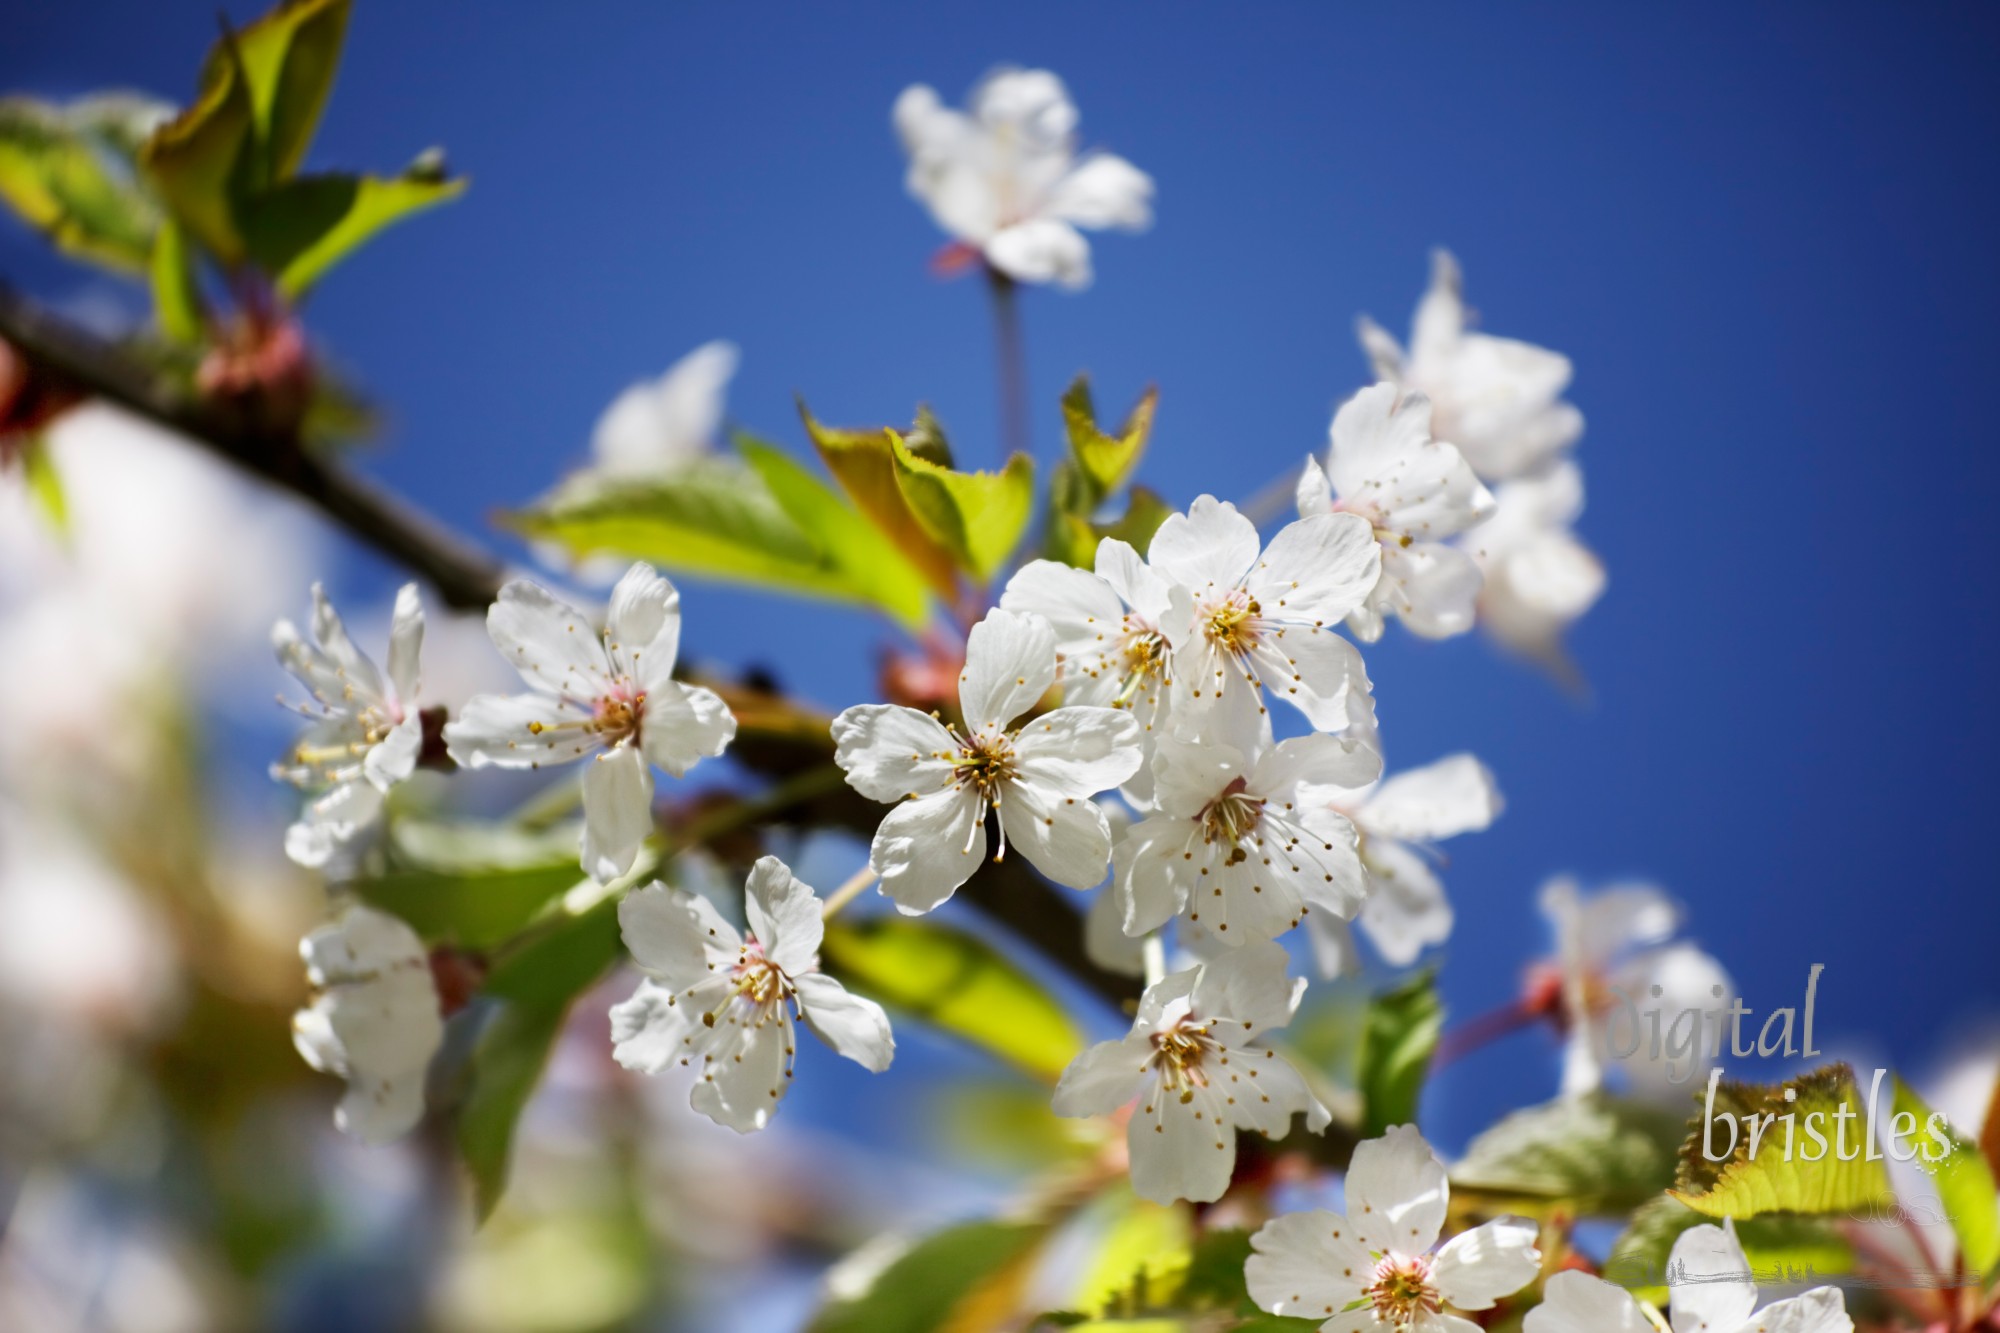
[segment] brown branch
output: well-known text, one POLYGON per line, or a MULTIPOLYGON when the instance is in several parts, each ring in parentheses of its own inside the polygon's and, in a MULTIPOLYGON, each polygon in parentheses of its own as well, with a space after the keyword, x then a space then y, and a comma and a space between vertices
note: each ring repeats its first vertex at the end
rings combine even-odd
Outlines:
POLYGON ((272 484, 305 499, 354 536, 428 580, 447 604, 463 609, 482 609, 496 597, 504 572, 499 562, 450 529, 369 483, 303 450, 294 436, 265 429, 236 403, 188 394, 125 349, 45 309, 0 282, 0 337, 33 365, 85 395, 109 401, 166 428, 272 484))

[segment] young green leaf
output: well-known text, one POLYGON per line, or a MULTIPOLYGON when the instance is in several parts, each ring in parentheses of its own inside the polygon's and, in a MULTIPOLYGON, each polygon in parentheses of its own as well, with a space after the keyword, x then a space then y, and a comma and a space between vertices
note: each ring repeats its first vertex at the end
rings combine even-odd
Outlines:
POLYGON ((808 1328, 808 1333, 971 1333, 994 1326, 994 1319, 978 1319, 987 1304, 999 1297, 1006 1307, 1051 1229, 1046 1221, 988 1221, 953 1226, 920 1240, 875 1275, 859 1292, 843 1292, 823 1308, 808 1328))
POLYGON ((1733 1118, 1733 1136, 1711 1127, 1706 1106, 1693 1122, 1682 1149, 1673 1195, 1710 1217, 1750 1218, 1766 1212, 1837 1213, 1890 1206, 1894 1198, 1883 1162, 1869 1160, 1858 1142, 1867 1119, 1850 1066, 1835 1064, 1778 1084, 1764 1086, 1723 1079, 1717 1089, 1712 1110, 1718 1124, 1733 1118), (1733 1143, 1722 1161, 1711 1161, 1705 1148, 1724 1146, 1713 1137, 1733 1143), (1808 1161, 1814 1131, 1821 1134, 1819 1159, 1808 1161), (1849 1157, 1842 1161, 1839 1140, 1844 1137, 1849 1157))
POLYGON ((922 576, 940 597, 950 602, 958 595, 955 553, 931 534, 917 516, 898 481, 899 471, 892 430, 854 430, 828 427, 816 421, 802 402, 799 409, 806 428, 824 463, 857 507, 922 576))
POLYGON ((1933 1111, 1899 1076, 1894 1079, 1894 1112, 1912 1117, 1918 1165, 1934 1177, 1939 1200, 1954 1232, 1967 1270, 1974 1275, 1987 1275, 2000 1261, 2000 1198, 1992 1171, 1976 1145, 1949 1129, 1950 1150, 1940 1161, 1930 1162, 1922 1150, 1930 1145, 1926 1135, 1933 1111))
POLYGON ((129 143, 129 121, 152 113, 151 104, 116 98, 89 98, 62 108, 26 97, 0 97, 0 199, 65 253, 117 270, 143 273, 149 261, 160 210, 139 186, 122 145, 129 143))
POLYGON ((1053 1083, 1082 1048, 1081 1036, 1068 1015, 1045 989, 986 942, 933 921, 884 917, 861 922, 839 921, 828 925, 822 952, 832 973, 867 995, 979 1047, 1027 1073, 1053 1083))
POLYGON ((170 217, 163 220, 155 236, 149 272, 157 319, 161 331, 170 341, 186 344, 198 344, 205 337, 207 322, 206 306, 201 294, 197 272, 197 258, 182 227, 170 217))
POLYGON ((327 272, 390 225, 463 194, 467 183, 464 178, 442 179, 412 174, 391 178, 330 174, 293 178, 242 200, 239 209, 245 244, 253 260, 272 277, 281 295, 294 301, 327 272))
POLYGON ((69 529, 69 510, 61 478, 50 457, 45 439, 35 436, 28 439, 21 449, 21 461, 28 492, 57 536, 67 537, 69 529))
POLYGON ((244 243, 235 216, 234 190, 238 164, 252 140, 255 115, 251 94, 232 49, 225 42, 212 51, 196 101, 176 118, 160 126, 140 149, 138 162, 145 177, 187 233, 224 264, 235 264, 245 257, 244 243))
POLYGON ((1363 1138, 1379 1136, 1391 1125, 1415 1123, 1422 1086, 1442 1025, 1444 1011, 1430 971, 1420 973, 1376 998, 1370 1006, 1365 1027, 1358 1077, 1364 1111, 1363 1138))
POLYGON ((1074 458, 1094 487, 1097 499, 1113 494, 1134 472, 1148 442, 1157 404, 1157 389, 1149 386, 1115 435, 1108 434, 1099 427, 1087 376, 1079 374, 1061 398, 1066 430, 1074 458))
POLYGON ((1636 1102, 1591 1093, 1513 1112, 1476 1137, 1450 1173, 1454 1194, 1484 1194, 1495 1209, 1533 1210, 1559 1202, 1572 1212, 1592 1215, 1625 1211, 1659 1195, 1672 1182, 1676 1149, 1685 1123, 1678 1113, 1636 1102))
POLYGON ((286 0, 276 8, 223 38, 209 60, 225 60, 222 45, 232 46, 250 94, 257 142, 252 178, 244 183, 258 189, 295 175, 314 136, 339 65, 351 6, 349 0, 286 0))

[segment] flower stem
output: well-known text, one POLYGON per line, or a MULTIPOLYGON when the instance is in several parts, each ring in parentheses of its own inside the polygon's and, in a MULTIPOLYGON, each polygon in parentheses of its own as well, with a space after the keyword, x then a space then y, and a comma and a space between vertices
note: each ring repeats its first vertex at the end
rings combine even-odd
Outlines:
POLYGON ((987 271, 994 315, 1002 441, 1008 453, 1032 453, 1024 346, 1018 303, 1017 283, 1010 277, 988 264, 987 271))
POLYGON ((876 881, 877 873, 872 865, 865 865, 829 895, 822 906, 822 919, 831 919, 876 881))
POLYGON ((1441 1068, 1498 1039, 1528 1026, 1546 1016, 1542 1010, 1518 1001, 1486 1014, 1472 1019, 1443 1034, 1435 1049, 1431 1063, 1432 1070, 1441 1068))

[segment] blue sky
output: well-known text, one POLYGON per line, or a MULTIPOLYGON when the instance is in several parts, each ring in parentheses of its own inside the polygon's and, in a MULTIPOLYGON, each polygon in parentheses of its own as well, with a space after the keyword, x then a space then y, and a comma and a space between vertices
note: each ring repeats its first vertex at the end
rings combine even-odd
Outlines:
MULTIPOLYGON (((2000 18, 1990 7, 1019 4, 1009 6, 363 5, 316 156, 321 165, 390 168, 435 143, 474 181, 466 199, 391 236, 332 279, 309 312, 315 333, 390 410, 392 433, 371 467, 453 521, 473 527, 579 462, 593 417, 618 389, 714 336, 744 347, 731 417, 799 448, 794 392, 832 422, 900 421, 928 400, 974 463, 997 457, 990 331, 979 285, 927 275, 938 234, 903 190, 888 108, 902 86, 921 79, 953 99, 996 62, 1048 65, 1066 77, 1082 109, 1084 139, 1125 154, 1159 181, 1155 230, 1100 241, 1094 290, 1024 301, 1039 445, 1053 447, 1059 389, 1086 368, 1107 407, 1162 386, 1149 481, 1183 503, 1202 491, 1242 498, 1322 443, 1331 407, 1364 380, 1350 325, 1360 311, 1402 330, 1436 244, 1456 250, 1487 328, 1560 348, 1576 360, 1590 506, 1581 528, 1607 562, 1611 588, 1573 641, 1594 690, 1582 703, 1473 640, 1423 645, 1394 632, 1369 654, 1393 765, 1474 749, 1498 774, 1511 806, 1493 832, 1455 844, 1449 879, 1461 919, 1445 971, 1447 997, 1462 1016, 1500 1004, 1544 939, 1531 894, 1548 873, 1650 877, 1672 889, 1758 1009, 1794 1002, 1811 963, 1826 963, 1819 1022, 1918 1067, 1995 1003, 1991 963, 2000 920, 1989 848, 1996 726, 1993 365, 2000 352, 1994 236, 2000 18)), ((40 6, 10 17, 0 85, 61 95, 118 83, 183 98, 213 29, 212 4, 40 6)), ((771 663, 797 689, 834 706, 871 696, 876 625, 855 614, 700 588, 688 595, 690 647, 714 661, 771 663)), ((1525 1038, 1443 1076, 1436 1125, 1449 1142, 1499 1109, 1553 1092, 1552 1046, 1525 1038)), ((54 297, 79 281, 20 228, 3 227, 0 274, 54 297)), ((344 581, 379 589, 389 575, 361 559, 344 581)))

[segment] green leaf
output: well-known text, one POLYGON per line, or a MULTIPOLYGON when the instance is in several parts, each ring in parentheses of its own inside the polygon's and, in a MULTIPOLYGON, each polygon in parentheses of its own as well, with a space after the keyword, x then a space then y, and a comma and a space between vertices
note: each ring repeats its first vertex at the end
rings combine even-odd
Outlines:
POLYGON ((1734 1148, 1721 1163, 1709 1160, 1703 1145, 1707 1107, 1693 1121, 1682 1150, 1673 1195, 1708 1216, 1745 1218, 1776 1210, 1803 1213, 1847 1213, 1890 1206, 1894 1200, 1885 1167, 1849 1142, 1852 1160, 1840 1161, 1834 1145, 1837 1113, 1845 1107, 1858 1136, 1867 1119, 1849 1065, 1835 1064, 1772 1086, 1721 1080, 1714 1097, 1714 1115, 1736 1117, 1734 1148), (1769 1125, 1753 1155, 1742 1116, 1769 1125), (1811 1162, 1804 1155, 1813 1148, 1809 1132, 1816 1125, 1826 1139, 1825 1157, 1811 1162), (1786 1153, 1787 1116, 1795 1116, 1794 1150, 1786 1153))
POLYGON ((401 870, 354 882, 352 888, 361 898, 405 920, 426 941, 477 950, 494 948, 515 935, 583 877, 575 864, 575 828, 568 828, 569 854, 564 865, 455 874, 426 870, 401 870))
POLYGON ((1430 971, 1423 971, 1376 998, 1368 1010, 1359 1065, 1358 1086, 1364 1109, 1363 1138, 1377 1137, 1393 1124, 1415 1124, 1422 1086, 1441 1030, 1444 1011, 1430 971))
POLYGON ((844 576, 849 587, 861 593, 909 629, 920 629, 929 617, 929 589, 922 572, 861 513, 784 451, 747 435, 738 434, 736 445, 778 504, 844 576))
POLYGON ((926 532, 953 555, 956 563, 982 584, 988 582, 1017 547, 1031 517, 1034 503, 1034 464, 1026 454, 1014 454, 1000 473, 958 472, 932 462, 912 452, 897 435, 890 433, 897 483, 911 510, 926 532))
POLYGON ((188 234, 225 265, 239 263, 246 254, 236 220, 233 189, 239 161, 252 141, 255 116, 252 97, 235 56, 225 40, 211 54, 196 101, 178 117, 160 126, 140 149, 138 161, 144 175, 188 234))
POLYGON ((1475 1138, 1450 1174, 1454 1191, 1489 1195, 1499 1204, 1517 1204, 1526 1212, 1541 1204, 1560 1202, 1576 1213, 1595 1214, 1622 1212, 1659 1195, 1673 1179, 1675 1151, 1685 1122, 1679 1114, 1644 1104, 1594 1094, 1565 1098, 1512 1113, 1475 1138))
POLYGON ((1142 555, 1146 554, 1157 530, 1174 510, 1159 494, 1147 488, 1134 486, 1130 492, 1126 513, 1117 522, 1100 527, 1100 534, 1124 541, 1142 555))
MULTIPOLYGON (((1639 1299, 1664 1307, 1669 1298, 1665 1279, 1673 1246, 1684 1230, 1712 1221, 1668 1195, 1660 1195, 1640 1207, 1613 1247, 1603 1267, 1604 1278, 1627 1288, 1639 1299)), ((1832 1220, 1783 1214, 1772 1214, 1736 1223, 1737 1234, 1753 1270, 1787 1269, 1810 1273, 1813 1282, 1853 1271, 1855 1252, 1832 1220)))
POLYGON ((157 320, 162 333, 171 341, 186 344, 198 344, 205 338, 207 322, 206 306, 199 288, 196 257, 180 224, 169 217, 163 220, 156 234, 150 262, 150 276, 157 320))
POLYGON ((49 456, 46 440, 39 436, 31 436, 22 447, 21 455, 24 478, 29 493, 57 536, 67 536, 69 529, 69 511, 61 478, 49 456))
POLYGON ((930 920, 883 917, 861 922, 829 922, 822 952, 833 972, 874 998, 982 1048, 1023 1071, 1053 1083, 1082 1048, 1082 1039, 1071 1019, 1045 989, 986 942, 930 920))
POLYGON ((489 1216, 505 1189, 517 1122, 535 1087, 573 1001, 604 974, 619 954, 619 933, 615 900, 607 899, 586 912, 566 920, 523 945, 494 967, 480 993, 496 1005, 478 1037, 468 1063, 467 1080, 455 1119, 455 1140, 473 1183, 476 1216, 482 1221, 489 1216))
POLYGON ((1193 1256, 1192 1218, 1187 1208, 1161 1205, 1137 1198, 1124 1189, 1115 1200, 1115 1213, 1083 1279, 1071 1297, 1071 1304, 1084 1313, 1105 1316, 1130 1308, 1125 1302, 1138 1301, 1143 1310, 1154 1295, 1179 1291, 1193 1256))
POLYGON ((340 61, 350 9, 350 0, 288 0, 246 26, 224 37, 210 56, 211 62, 228 60, 222 47, 231 45, 251 97, 258 151, 251 184, 258 187, 290 178, 301 164, 316 131, 340 61))
POLYGON ((947 602, 955 599, 958 590, 955 554, 927 532, 901 488, 893 432, 886 429, 856 430, 828 427, 815 420, 802 401, 798 407, 808 433, 826 466, 862 514, 919 570, 932 589, 947 602))
MULTIPOLYGON (((838 1297, 823 1308, 808 1328, 808 1333, 979 1333, 998 1321, 972 1322, 990 1300, 1009 1295, 1049 1233, 1049 1224, 1039 1221, 979 1221, 945 1229, 920 1240, 874 1276, 860 1291, 838 1297)), ((836 1269, 835 1287, 842 1285, 836 1269)))
POLYGON ((1115 492, 1134 472, 1148 442, 1157 403, 1157 389, 1149 387, 1114 436, 1106 433, 1098 426, 1087 375, 1078 375, 1063 396, 1062 405, 1066 429, 1073 456, 1100 499, 1115 492))
POLYGON ((0 97, 0 198, 63 252, 113 269, 142 274, 148 265, 160 211, 138 184, 124 146, 130 142, 129 122, 151 104, 126 99, 94 98, 60 107, 24 97, 0 97), (122 120, 112 114, 114 107, 125 107, 122 120))
POLYGON ((251 257, 273 278, 281 295, 295 300, 322 276, 389 225, 463 194, 466 180, 409 175, 392 178, 329 174, 293 178, 242 200, 239 210, 245 244, 251 257))
POLYGON ((1933 1111, 1899 1076, 1894 1079, 1894 1112, 1913 1116, 1915 1128, 1912 1144, 1918 1147, 1917 1166, 1935 1178, 1939 1201, 1952 1226, 1967 1270, 1974 1275, 1987 1275, 2000 1260, 2000 1192, 1996 1192, 1995 1179, 1977 1144, 1958 1135, 1940 1115, 1937 1119, 1949 1136, 1950 1150, 1934 1163, 1923 1149, 1935 1146, 1926 1136, 1933 1111))

